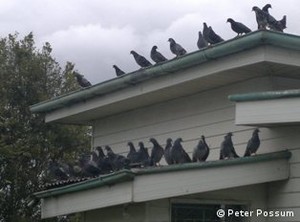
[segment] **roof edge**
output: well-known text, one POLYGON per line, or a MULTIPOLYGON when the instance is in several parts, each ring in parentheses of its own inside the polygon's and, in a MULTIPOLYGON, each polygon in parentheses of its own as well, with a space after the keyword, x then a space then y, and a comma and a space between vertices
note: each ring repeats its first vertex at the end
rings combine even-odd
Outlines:
POLYGON ((239 94, 229 95, 228 98, 230 101, 239 102, 253 101, 264 100, 280 99, 285 98, 289 98, 300 97, 300 89, 296 89, 292 90, 288 90, 276 91, 271 91, 259 92, 251 93, 239 94))
POLYGON ((170 165, 162 167, 149 168, 133 170, 123 170, 110 174, 99 177, 94 179, 88 180, 82 182, 48 190, 38 192, 33 194, 37 198, 45 198, 53 196, 86 190, 88 189, 110 185, 122 182, 130 181, 134 180, 134 177, 140 175, 154 174, 187 170, 196 169, 204 169, 217 167, 228 166, 251 163, 267 161, 279 159, 289 159, 292 155, 290 151, 286 150, 285 151, 273 152, 275 153, 260 154, 255 156, 236 158, 237 159, 219 160, 211 161, 200 163, 188 163, 184 164, 170 165))
POLYGON ((141 69, 94 85, 83 89, 56 97, 30 106, 31 113, 45 113, 82 101, 98 96, 104 95, 136 84, 143 81, 156 77, 161 76, 178 71, 182 69, 201 64, 210 60, 212 60, 228 55, 261 45, 267 45, 267 44, 279 46, 296 50, 300 50, 300 40, 299 36, 271 31, 255 31, 243 36, 225 41, 204 49, 189 53, 179 58, 175 58, 159 64, 154 65, 145 69, 141 69))

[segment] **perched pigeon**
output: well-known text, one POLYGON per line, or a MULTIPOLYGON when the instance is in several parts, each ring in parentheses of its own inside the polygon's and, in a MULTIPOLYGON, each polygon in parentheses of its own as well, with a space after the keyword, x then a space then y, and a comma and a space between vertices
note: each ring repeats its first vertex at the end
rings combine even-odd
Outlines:
POLYGON ((125 157, 119 154, 115 154, 110 147, 106 145, 105 148, 107 152, 107 155, 109 159, 110 160, 114 171, 121 170, 121 169, 128 168, 130 161, 125 157))
POLYGON ((151 58, 154 62, 159 63, 166 61, 168 60, 161 54, 161 53, 157 51, 157 46, 153 46, 151 50, 151 55, 150 53, 151 58))
POLYGON ((233 158, 237 158, 239 157, 236 153, 233 145, 231 137, 232 137, 232 133, 230 131, 229 133, 225 135, 224 140, 221 144, 220 155, 220 160, 223 159, 233 158))
POLYGON ((252 154, 256 154, 257 151, 260 145, 260 141, 258 133, 260 132, 259 129, 255 129, 252 134, 252 136, 249 140, 247 144, 246 150, 244 155, 245 157, 247 156, 251 156, 252 154))
MULTIPOLYGON (((262 9, 262 11, 266 14, 267 22, 268 27, 272 30, 275 31, 283 32, 283 30, 286 26, 285 25, 287 24, 282 24, 281 21, 278 21, 270 14, 268 9, 273 7, 269 4, 266 4, 262 9)), ((285 20, 286 23, 286 16, 285 18, 284 16, 283 21, 285 20)))
POLYGON ((215 44, 223 41, 225 40, 220 37, 220 36, 215 33, 211 26, 209 28, 205 22, 203 24, 203 36, 206 41, 211 44, 215 44))
POLYGON ((88 87, 92 85, 84 76, 76 72, 74 72, 74 74, 76 78, 79 85, 83 88, 88 87))
POLYGON ((243 24, 239 22, 237 22, 230 18, 229 19, 228 17, 227 22, 230 22, 231 23, 231 27, 233 31, 237 33, 239 35, 244 33, 246 34, 251 32, 251 31, 248 27, 243 24))
POLYGON ((164 150, 157 141, 156 139, 152 138, 151 137, 149 141, 153 144, 153 147, 151 153, 151 157, 150 155, 151 161, 152 161, 154 166, 155 166, 159 163, 161 159, 164 154, 164 150))
POLYGON ((252 9, 252 11, 254 11, 256 15, 256 20, 258 25, 258 29, 266 29, 266 27, 268 24, 268 14, 259 8, 260 7, 254 6, 252 9))
POLYGON ((175 42, 176 41, 172 38, 169 38, 168 40, 170 43, 170 49, 172 53, 176 55, 176 57, 184 55, 187 53, 185 49, 182 46, 175 42))
POLYGON ((139 155, 139 162, 144 166, 150 166, 152 165, 148 151, 148 149, 146 149, 143 142, 139 142, 138 144, 139 146, 139 150, 137 151, 139 155))
POLYGON ((197 45, 199 49, 200 49, 204 48, 208 46, 208 43, 204 38, 200 30, 198 33, 198 38, 197 45))
POLYGON ((130 53, 133 55, 135 60, 137 64, 143 68, 147 67, 152 65, 146 58, 140 55, 134 51, 132 50, 130 53))
POLYGON ((55 160, 51 160, 49 163, 48 171, 50 174, 51 175, 57 180, 65 180, 69 178, 69 176, 65 169, 57 162, 55 160))
POLYGON ((97 153, 99 159, 103 159, 105 156, 105 155, 101 146, 97 146, 95 149, 95 150, 97 153))
POLYGON ((191 162, 191 158, 189 156, 183 148, 181 144, 182 140, 182 138, 179 138, 175 140, 172 148, 171 149, 170 153, 172 160, 174 164, 178 164, 187 163, 191 162))
POLYGON ((116 76, 120 76, 125 74, 125 72, 121 70, 118 66, 114 65, 113 66, 114 70, 115 68, 116 76))
POLYGON ((101 170, 98 166, 94 159, 94 155, 83 154, 79 159, 79 165, 81 169, 82 173, 84 176, 93 177, 97 176, 101 174, 101 170))
POLYGON ((170 138, 168 138, 166 142, 166 145, 164 151, 164 156, 167 163, 169 165, 173 164, 173 163, 172 159, 170 155, 170 151, 172 147, 172 139, 170 138))
POLYGON ((128 142, 129 150, 130 148, 128 155, 127 153, 127 158, 129 159, 131 163, 138 163, 139 161, 139 154, 136 150, 132 142, 128 142))
POLYGON ((192 157, 192 160, 193 162, 204 161, 206 160, 208 156, 210 151, 208 146, 205 140, 205 137, 202 135, 200 140, 199 140, 198 144, 194 149, 192 157))

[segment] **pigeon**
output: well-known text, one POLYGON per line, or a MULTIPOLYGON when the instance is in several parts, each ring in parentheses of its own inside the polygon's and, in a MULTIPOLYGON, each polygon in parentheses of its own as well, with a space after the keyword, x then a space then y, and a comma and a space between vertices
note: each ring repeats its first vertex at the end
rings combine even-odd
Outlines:
POLYGON ((151 50, 151 55, 150 53, 151 58, 154 62, 159 63, 166 61, 167 61, 167 57, 166 59, 161 53, 157 51, 157 46, 153 46, 151 50))
POLYGON ((152 165, 150 157, 148 151, 147 147, 146 149, 143 142, 139 142, 138 144, 139 146, 139 150, 137 151, 139 155, 139 162, 143 165, 141 166, 147 167, 145 166, 150 166, 152 165))
POLYGON ((257 151, 260 145, 260 141, 258 133, 261 132, 257 128, 253 131, 252 136, 249 140, 247 144, 246 150, 244 156, 244 157, 249 156, 253 155, 251 154, 256 154, 257 151))
POLYGON ((105 156, 105 155, 101 146, 97 146, 95 149, 95 153, 96 151, 99 159, 103 159, 105 156))
POLYGON ((182 138, 179 138, 175 140, 172 148, 171 149, 170 153, 172 160, 174 164, 178 164, 187 163, 191 162, 191 158, 189 156, 183 148, 181 144, 182 140, 182 138))
POLYGON ((287 28, 286 25, 286 15, 284 15, 282 19, 278 21, 280 25, 282 30, 286 29, 287 28))
POLYGON ((161 159, 164 154, 164 150, 157 141, 156 139, 152 138, 151 137, 149 141, 153 144, 153 147, 151 151, 151 157, 150 155, 151 161, 152 161, 154 166, 155 166, 159 163, 161 159))
POLYGON ((223 159, 233 158, 237 158, 239 157, 236 153, 233 145, 232 140, 231 138, 233 134, 230 132, 224 136, 224 140, 221 144, 220 155, 220 160, 223 159))
POLYGON ((176 41, 172 38, 169 38, 168 40, 170 43, 170 49, 172 53, 176 55, 176 57, 181 56, 186 54, 187 52, 182 46, 175 42, 176 41))
POLYGON ((209 28, 205 22, 203 24, 203 36, 206 41, 211 44, 215 44, 223 41, 225 40, 220 37, 220 36, 215 33, 211 26, 209 28))
POLYGON ((57 180, 67 180, 69 177, 68 173, 66 171, 59 163, 54 160, 51 160, 49 163, 48 171, 50 174, 51 175, 57 180))
POLYGON ((139 161, 139 154, 136 150, 132 142, 128 142, 129 150, 130 148, 128 155, 127 153, 127 158, 129 159, 131 163, 138 163, 139 161))
POLYGON ((168 138, 166 142, 166 145, 164 151, 164 157, 168 165, 174 164, 173 163, 173 162, 170 155, 170 151, 172 147, 172 139, 170 138, 168 138))
POLYGON ((252 9, 252 11, 254 11, 256 15, 256 20, 258 25, 258 29, 266 29, 266 27, 268 24, 268 14, 264 11, 259 8, 260 7, 254 6, 252 9))
POLYGON ((250 29, 246 26, 243 24, 239 22, 237 22, 230 18, 229 19, 228 17, 227 22, 230 22, 232 30, 238 34, 238 35, 242 34, 241 35, 244 33, 246 34, 251 32, 251 29, 250 29))
POLYGON ((151 66, 152 64, 144 57, 140 55, 134 51, 132 50, 130 53, 133 55, 136 62, 140 67, 141 65, 141 68, 145 68, 151 66))
POLYGON ((81 169, 83 175, 89 177, 94 177, 100 175, 101 171, 101 170, 98 166, 95 160, 94 161, 95 156, 92 152, 92 155, 84 154, 79 158, 79 165, 81 169))
POLYGON ((208 43, 204 38, 200 30, 198 33, 198 38, 197 45, 199 49, 200 49, 204 48, 208 46, 208 43))
POLYGON ((116 76, 120 76, 125 74, 125 72, 121 70, 118 66, 114 65, 113 66, 114 70, 115 68, 116 76))
MULTIPOLYGON (((266 4, 262 9, 262 11, 266 14, 267 22, 268 27, 272 30, 275 31, 283 32, 283 30, 285 26, 284 24, 283 24, 279 21, 278 21, 270 14, 268 9, 273 7, 270 5, 272 4, 266 4)), ((286 23, 286 17, 285 17, 282 19, 285 20, 286 23)))
POLYGON ((76 78, 79 85, 83 88, 88 87, 92 85, 84 76, 76 72, 74 72, 74 74, 76 78))
POLYGON ((208 156, 210 151, 208 146, 205 140, 205 138, 202 134, 200 141, 199 139, 198 145, 194 148, 192 156, 192 160, 193 162, 204 161, 206 160, 208 156))
POLYGON ((106 149, 108 158, 111 162, 112 167, 114 171, 120 170, 126 168, 128 168, 130 161, 125 157, 119 154, 115 154, 112 150, 110 146, 106 145, 105 148, 106 149))

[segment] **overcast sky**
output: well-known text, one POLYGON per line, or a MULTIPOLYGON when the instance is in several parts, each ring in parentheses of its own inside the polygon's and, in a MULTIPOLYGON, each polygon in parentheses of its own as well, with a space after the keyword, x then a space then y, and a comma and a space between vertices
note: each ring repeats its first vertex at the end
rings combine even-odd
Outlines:
POLYGON ((143 55, 150 60, 150 50, 153 45, 157 45, 159 50, 168 58, 175 57, 170 53, 168 40, 171 36, 189 52, 197 50, 196 44, 199 30, 202 30, 204 21, 226 40, 232 38, 236 35, 231 29, 230 24, 225 21, 230 17, 235 20, 243 23, 253 30, 257 28, 255 14, 251 10, 253 6, 263 7, 267 2, 272 4, 271 14, 277 19, 281 19, 283 15, 287 15, 287 28, 284 32, 300 35, 300 0, 294 0, 250 0, 246 1, 240 0, 0 0, 0 36, 4 37, 11 33, 19 32, 21 37, 32 31, 35 36, 36 43, 40 47, 46 42, 51 43, 53 50, 53 55, 63 68, 66 61, 70 61, 76 64, 76 69, 94 84, 116 77, 112 65, 116 64, 127 73, 139 69, 129 51, 134 50, 143 55))

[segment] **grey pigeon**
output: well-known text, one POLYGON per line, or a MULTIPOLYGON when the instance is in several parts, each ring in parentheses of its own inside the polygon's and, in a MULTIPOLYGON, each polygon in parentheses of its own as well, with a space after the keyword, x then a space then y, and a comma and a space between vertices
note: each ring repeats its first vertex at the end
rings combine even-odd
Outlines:
POLYGON ((152 138, 151 137, 149 141, 153 144, 153 147, 151 151, 151 155, 150 157, 153 164, 155 166, 159 163, 161 159, 164 154, 164 150, 157 141, 156 139, 152 138))
POLYGON ((202 134, 200 141, 199 139, 198 145, 194 148, 193 152, 192 159, 193 162, 204 161, 206 160, 209 154, 210 150, 205 140, 205 138, 202 134))
POLYGON ((57 161, 53 160, 52 159, 49 163, 48 170, 49 174, 53 176, 55 179, 56 180, 67 180, 69 177, 68 173, 65 170, 57 161))
POLYGON ((118 67, 119 66, 113 65, 114 70, 115 68, 116 76, 120 76, 125 74, 125 72, 118 67))
POLYGON ((187 163, 191 162, 191 158, 189 156, 183 148, 181 144, 182 140, 182 138, 179 138, 175 140, 172 148, 171 149, 170 153, 172 160, 174 164, 178 164, 187 163))
POLYGON ((120 170, 126 168, 128 168, 130 161, 125 157, 119 154, 115 154, 109 146, 107 146, 109 145, 105 146, 106 152, 107 150, 107 155, 109 159, 111 162, 112 167, 114 171, 120 170))
POLYGON ((95 160, 94 159, 94 155, 92 152, 92 155, 84 154, 79 158, 79 165, 81 169, 83 176, 92 177, 98 176, 101 172, 101 170, 98 166, 95 160))
POLYGON ((167 57, 166 59, 161 53, 157 51, 157 46, 153 46, 151 50, 151 51, 150 55, 152 60, 157 63, 161 63, 162 62, 167 61, 167 57))
POLYGON ((208 43, 204 38, 200 30, 198 33, 198 38, 197 45, 199 49, 200 49, 204 48, 208 46, 208 43))
POLYGON ((203 36, 206 41, 211 44, 215 44, 223 41, 225 40, 220 37, 220 36, 215 33, 211 26, 209 28, 205 22, 203 24, 203 36))
POLYGON ((254 6, 252 9, 252 11, 254 11, 256 15, 256 20, 258 25, 258 29, 266 29, 266 27, 268 24, 268 14, 264 11, 259 8, 260 7, 254 6))
POLYGON ((113 171, 113 167, 111 162, 109 158, 106 156, 105 155, 103 151, 102 147, 98 146, 95 149, 96 154, 97 152, 98 159, 97 164, 98 168, 102 169, 101 170, 101 173, 106 174, 104 173, 109 173, 113 171))
POLYGON ((139 155, 139 162, 144 166, 148 166, 152 165, 150 157, 148 151, 147 147, 146 149, 143 142, 139 142, 138 144, 139 146, 139 150, 137 151, 139 155))
POLYGON ((237 158, 239 157, 235 151, 231 138, 233 134, 230 132, 224 136, 224 139, 222 143, 221 142, 220 156, 220 160, 223 159, 233 158, 237 158))
POLYGON ((144 68, 148 67, 152 65, 146 58, 140 55, 134 51, 132 50, 130 53, 133 55, 135 60, 137 64, 143 68, 144 68))
POLYGON ((97 153, 99 159, 103 159, 105 156, 105 155, 101 146, 97 146, 95 149, 95 150, 97 153))
POLYGON ((74 74, 76 78, 79 85, 83 88, 88 87, 92 85, 84 76, 76 72, 74 72, 74 74))
POLYGON ((255 129, 252 134, 252 136, 249 140, 247 144, 247 145, 244 156, 246 157, 247 156, 251 156, 252 154, 256 154, 257 151, 260 145, 260 141, 258 133, 260 132, 259 129, 255 129))
POLYGON ((187 53, 185 49, 182 46, 175 42, 176 41, 172 38, 169 38, 168 40, 170 43, 170 49, 172 53, 176 55, 176 57, 184 55, 187 53))
POLYGON ((128 155, 127 153, 127 158, 129 159, 131 163, 138 163, 139 161, 139 154, 136 150, 133 143, 132 142, 128 142, 129 150, 130 148, 128 155))
POLYGON ((174 164, 173 163, 173 161, 170 155, 170 151, 172 147, 172 139, 170 138, 168 138, 166 142, 166 145, 164 151, 164 157, 168 165, 174 164))
POLYGON ((231 25, 231 29, 239 35, 244 33, 246 34, 251 32, 251 29, 250 29, 246 26, 243 24, 239 22, 234 21, 232 18, 228 18, 227 21, 228 23, 229 21, 231 25))
MULTIPOLYGON (((284 25, 279 21, 278 21, 270 14, 268 9, 273 7, 270 5, 272 4, 266 4, 262 9, 262 11, 266 14, 267 22, 268 27, 272 30, 275 31, 283 32, 284 26, 286 25, 284 25)), ((286 20, 286 17, 285 18, 286 20)))

